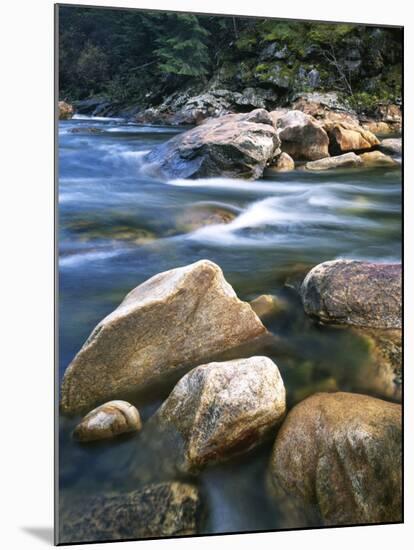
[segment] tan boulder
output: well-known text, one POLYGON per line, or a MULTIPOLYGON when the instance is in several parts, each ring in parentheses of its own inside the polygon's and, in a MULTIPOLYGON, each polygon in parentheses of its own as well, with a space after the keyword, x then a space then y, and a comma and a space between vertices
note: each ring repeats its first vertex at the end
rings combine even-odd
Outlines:
POLYGON ((286 514, 285 521, 327 526, 391 522, 400 522, 402 518, 402 451, 401 406, 367 396, 348 393, 321 393, 304 400, 291 410, 278 433, 272 454, 269 473, 269 489, 280 506, 281 515, 286 514))
POLYGON ((67 120, 72 118, 74 114, 74 109, 72 105, 64 101, 59 101, 58 103, 59 117, 60 120, 67 120))
POLYGON ((346 168, 362 166, 363 162, 359 156, 352 152, 347 153, 333 157, 329 157, 314 161, 307 162, 305 165, 305 169, 311 171, 321 171, 334 169, 341 168, 346 168))
POLYGON ((233 289, 226 281, 220 268, 209 260, 202 260, 193 264, 158 274, 132 290, 118 307, 98 324, 65 372, 61 393, 61 411, 67 414, 75 414, 114 397, 119 398, 157 386, 174 383, 180 375, 206 360, 210 360, 224 352, 235 350, 241 345, 266 333, 266 329, 248 304, 238 299, 233 289))
POLYGON ((328 134, 330 143, 329 148, 331 154, 339 154, 354 151, 361 151, 368 150, 380 143, 377 137, 371 132, 358 125, 349 124, 344 122, 340 123, 332 122, 329 121, 324 123, 324 127, 328 134))
POLYGON ((276 126, 279 137, 282 143, 281 149, 295 160, 315 160, 329 156, 328 146, 329 142, 328 136, 321 124, 314 118, 301 112, 302 111, 289 111, 276 120, 276 126))
POLYGON ((174 445, 178 455, 175 459, 178 469, 185 472, 198 470, 208 464, 219 462, 246 451, 256 446, 274 430, 285 414, 285 389, 277 366, 267 357, 254 356, 250 358, 221 362, 211 363, 197 367, 185 375, 178 383, 151 421, 156 423, 164 433, 169 431, 179 435, 180 444, 174 445))
POLYGON ((306 313, 324 323, 344 324, 353 326, 390 329, 400 329, 402 324, 401 279, 401 264, 381 264, 351 260, 335 260, 325 262, 314 267, 307 275, 302 283, 301 292, 302 301, 306 313))
POLYGON ((96 408, 87 414, 76 427, 73 433, 74 438, 82 442, 99 440, 111 438, 124 433, 139 431, 142 427, 140 416, 137 408, 125 401, 119 400, 115 400, 106 403, 96 408))
POLYGON ((390 156, 386 155, 380 151, 370 151, 372 152, 367 152, 360 155, 360 159, 361 158, 365 166, 380 166, 393 167, 398 166, 398 163, 393 159, 390 156))

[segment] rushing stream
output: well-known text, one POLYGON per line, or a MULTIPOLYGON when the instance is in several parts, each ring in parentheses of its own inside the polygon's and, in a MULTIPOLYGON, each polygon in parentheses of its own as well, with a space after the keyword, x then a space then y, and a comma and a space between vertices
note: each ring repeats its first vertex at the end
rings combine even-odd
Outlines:
MULTIPOLYGON (((96 324, 117 306, 127 292, 156 273, 207 258, 218 264, 241 299, 249 300, 260 294, 276 294, 287 303, 285 312, 264 324, 278 337, 265 351, 278 365, 285 383, 289 407, 315 391, 332 390, 358 391, 358 371, 367 351, 349 331, 318 326, 305 317, 296 289, 304 274, 317 263, 336 258, 368 259, 375 261, 399 261, 401 254, 401 170, 388 168, 307 173, 298 170, 253 182, 223 179, 156 181, 143 161, 145 152, 175 134, 180 129, 134 125, 121 120, 79 117, 59 123, 59 378, 96 324), (205 208, 232 213, 230 223, 191 228, 191 211, 205 208)), ((276 511, 266 494, 265 477, 270 449, 271 441, 242 459, 206 470, 198 479, 206 505, 201 531, 211 533, 276 529, 281 527, 276 511)), ((131 457, 138 456, 137 464, 151 463, 151 449, 139 445, 140 435, 124 437, 110 443, 82 446, 72 441, 70 434, 77 420, 60 418, 60 495, 70 507, 70 496, 122 489, 135 489, 141 480, 163 478, 161 470, 136 477, 131 474, 131 457)), ((161 402, 150 402, 139 408, 145 422, 161 402)))

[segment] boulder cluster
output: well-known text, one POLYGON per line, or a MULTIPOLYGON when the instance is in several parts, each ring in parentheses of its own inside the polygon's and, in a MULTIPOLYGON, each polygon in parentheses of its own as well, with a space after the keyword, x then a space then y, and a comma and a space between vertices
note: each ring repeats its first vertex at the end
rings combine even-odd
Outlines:
POLYGON ((93 496, 64 512, 62 519, 62 539, 70 542, 190 534, 198 532, 202 499, 197 488, 197 474, 205 468, 251 451, 266 441, 274 440, 267 473, 268 492, 286 526, 366 524, 401 520, 402 508, 401 458, 401 407, 394 383, 396 365, 387 354, 387 342, 398 348, 397 336, 401 329, 401 266, 342 260, 327 262, 314 267, 304 279, 299 292, 305 313, 317 323, 342 326, 375 340, 377 348, 377 373, 365 373, 365 378, 374 378, 368 393, 382 393, 387 400, 360 394, 332 391, 314 394, 287 410, 285 385, 277 365, 268 356, 247 354, 245 345, 270 335, 262 321, 287 306, 273 296, 261 296, 249 303, 240 300, 218 266, 210 261, 202 260, 154 276, 131 291, 117 309, 99 323, 66 371, 61 390, 61 410, 64 415, 78 415, 91 410, 78 424, 72 436, 81 443, 130 435, 142 431, 136 445, 146 445, 145 432, 156 433, 157 441, 167 437, 171 478, 162 483, 147 485, 133 492, 93 496), (152 417, 142 425, 138 409, 124 398, 138 405, 140 395, 149 388, 163 396, 167 386, 171 392, 152 417), (182 475, 191 476, 191 484, 178 481, 182 475))
POLYGON ((247 114, 228 114, 203 120, 199 125, 178 135, 153 149, 146 157, 149 171, 155 176, 163 179, 213 177, 219 176, 257 180, 270 172, 285 172, 298 168, 310 171, 320 171, 350 167, 397 166, 399 161, 395 157, 401 154, 401 139, 385 139, 384 143, 355 117, 347 112, 338 112, 330 110, 315 111, 309 108, 309 103, 296 103, 297 108, 292 110, 284 109, 269 112, 262 108, 256 109, 247 114))

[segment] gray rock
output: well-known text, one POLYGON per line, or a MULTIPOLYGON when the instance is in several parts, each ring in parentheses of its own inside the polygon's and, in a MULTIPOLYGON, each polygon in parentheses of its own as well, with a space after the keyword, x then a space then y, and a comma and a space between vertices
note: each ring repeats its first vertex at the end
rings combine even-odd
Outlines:
POLYGON ((192 535, 197 533, 197 523, 200 510, 200 501, 197 489, 190 484, 177 482, 165 482, 149 485, 133 492, 96 496, 84 496, 73 500, 63 499, 59 523, 60 529, 59 543, 96 542, 161 537, 192 535))
POLYGON ((250 358, 202 365, 192 370, 179 381, 152 421, 162 428, 162 432, 170 431, 179 435, 180 444, 173 447, 180 450, 176 459, 178 469, 185 472, 194 472, 209 464, 225 460, 237 454, 248 451, 259 444, 265 437, 270 435, 285 414, 285 389, 278 368, 269 358, 256 356, 250 358))
POLYGON ((350 260, 335 260, 325 262, 314 267, 307 275, 301 287, 301 296, 305 312, 325 323, 335 323, 363 327, 400 329, 402 322, 401 283, 401 264, 380 264, 350 260))
POLYGON ((196 178, 217 176, 256 179, 262 176, 266 164, 278 151, 280 141, 273 126, 269 113, 261 109, 257 109, 248 114, 236 114, 224 116, 217 119, 210 119, 199 126, 179 135, 156 147, 145 157, 151 168, 152 173, 162 178, 196 178))
POLYGON ((363 395, 337 392, 316 394, 300 403, 291 410, 278 433, 272 455, 269 473, 269 489, 279 505, 281 514, 285 516, 285 521, 300 524, 329 526, 371 523, 398 522, 402 521, 402 451, 401 406, 363 395))
POLYGON ((381 141, 380 146, 380 150, 386 152, 384 153, 389 153, 397 155, 401 155, 402 153, 402 139, 400 138, 389 138, 381 141))
POLYGON ((124 433, 139 431, 142 426, 140 416, 137 408, 125 401, 115 400, 106 403, 96 408, 86 415, 76 427, 73 434, 74 438, 82 442, 99 440, 111 438, 124 433))
POLYGON ((319 86, 320 82, 320 75, 319 71, 315 68, 313 68, 307 75, 307 77, 309 84, 312 88, 316 88, 319 86))
POLYGON ((193 264, 158 274, 132 290, 118 307, 98 324, 65 372, 61 393, 61 408, 63 413, 75 414, 112 398, 124 397, 131 393, 140 392, 150 387, 174 383, 182 373, 226 351, 236 349, 241 345, 266 333, 266 329, 248 304, 238 299, 234 291, 224 278, 222 271, 217 265, 207 260, 202 260, 193 264))

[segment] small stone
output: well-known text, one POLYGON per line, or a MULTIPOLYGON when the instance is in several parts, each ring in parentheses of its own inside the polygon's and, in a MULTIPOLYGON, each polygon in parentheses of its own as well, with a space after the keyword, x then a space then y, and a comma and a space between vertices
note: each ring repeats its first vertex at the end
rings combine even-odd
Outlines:
POLYGON ((295 163, 293 159, 286 153, 282 152, 276 159, 274 163, 267 168, 272 172, 286 172, 291 171, 295 169, 295 163))
POLYGON ((273 316, 285 310, 286 308, 286 304, 283 300, 278 297, 274 295, 261 295, 249 302, 253 310, 258 316, 261 319, 268 317, 273 316))
POLYGON ((119 400, 115 400, 106 403, 96 408, 87 414, 77 426, 73 433, 74 438, 82 442, 92 441, 112 438, 118 435, 129 432, 139 431, 142 427, 140 416, 137 408, 125 401, 119 400))

